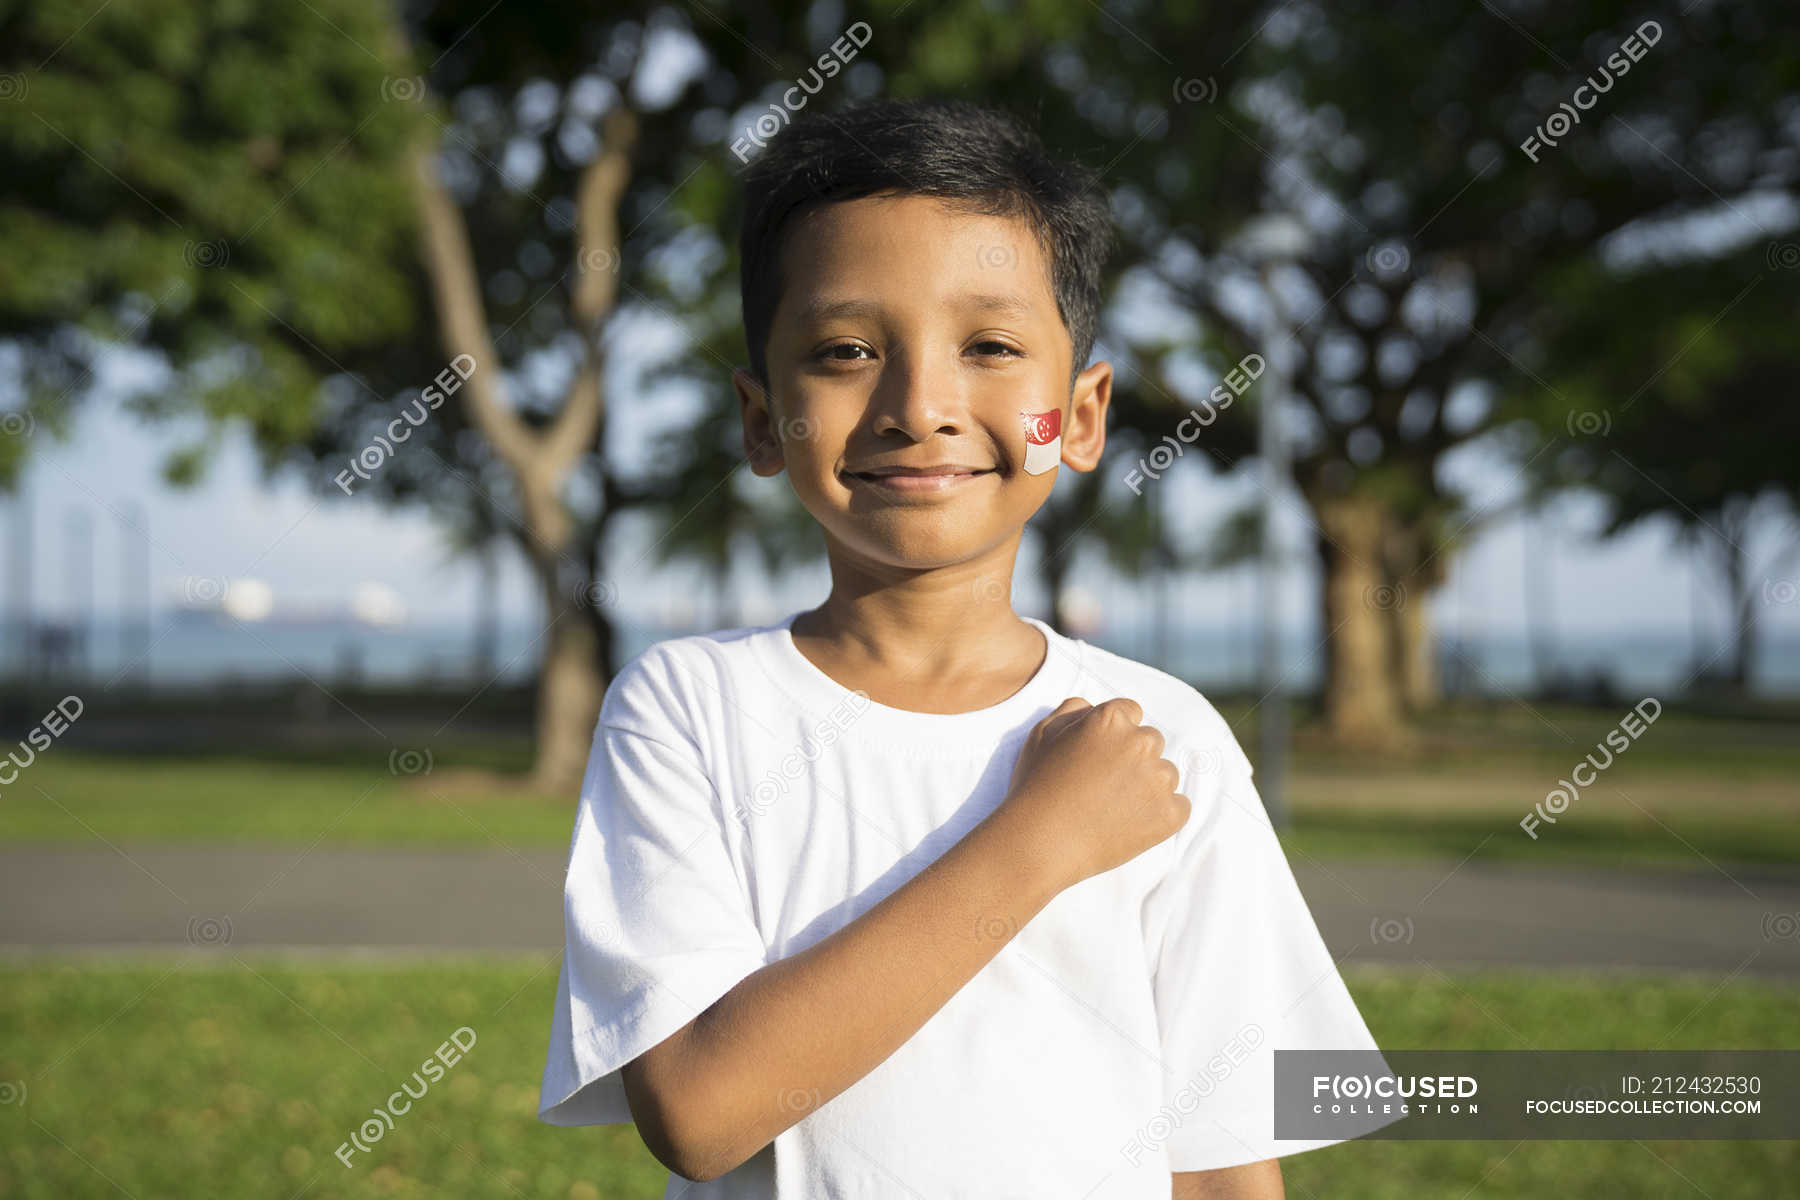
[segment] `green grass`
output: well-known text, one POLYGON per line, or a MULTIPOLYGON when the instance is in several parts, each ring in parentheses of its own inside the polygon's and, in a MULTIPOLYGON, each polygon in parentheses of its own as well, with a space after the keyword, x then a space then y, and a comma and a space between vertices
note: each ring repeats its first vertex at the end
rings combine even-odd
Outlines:
POLYGON ((490 790, 471 792, 436 786, 448 770, 417 776, 397 776, 374 754, 321 758, 230 756, 110 756, 57 749, 43 757, 6 790, 0 809, 0 841, 96 845, 94 834, 115 842, 311 842, 322 835, 325 843, 470 845, 497 840, 512 845, 566 845, 572 829, 575 799, 490 790))
MULTIPOLYGON (((0 1109, 0 1197, 28 1200, 119 1196, 246 1197, 660 1197, 665 1175, 627 1126, 563 1129, 537 1123, 535 1106, 555 979, 555 956, 529 960, 397 966, 318 964, 245 957, 211 963, 15 963, 0 968, 0 1096, 23 1101, 0 1109), (354 1128, 452 1031, 466 1024, 477 1033, 473 1048, 350 1170, 332 1156, 354 1128)), ((1507 973, 1456 976, 1352 968, 1345 977, 1376 1037, 1386 1048, 1800 1048, 1800 1009, 1795 988, 1739 979, 1722 989, 1713 981, 1507 973)), ((1395 1142, 1359 1141, 1286 1158, 1288 1195, 1349 1200, 1689 1196, 1728 1200, 1789 1195, 1800 1170, 1800 1142, 1395 1142)))

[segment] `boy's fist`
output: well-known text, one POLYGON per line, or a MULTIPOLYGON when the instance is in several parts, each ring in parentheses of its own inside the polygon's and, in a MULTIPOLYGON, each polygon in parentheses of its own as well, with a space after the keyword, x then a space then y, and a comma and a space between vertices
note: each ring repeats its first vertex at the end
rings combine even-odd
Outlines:
POLYGON ((1179 785, 1179 769, 1161 754, 1166 741, 1155 728, 1141 724, 1142 706, 1122 696, 1093 705, 1071 696, 1031 730, 1018 758, 1002 808, 1025 823, 1048 856, 1054 876, 1064 888, 1122 864, 1177 832, 1187 822, 1191 801, 1174 790, 1179 785))

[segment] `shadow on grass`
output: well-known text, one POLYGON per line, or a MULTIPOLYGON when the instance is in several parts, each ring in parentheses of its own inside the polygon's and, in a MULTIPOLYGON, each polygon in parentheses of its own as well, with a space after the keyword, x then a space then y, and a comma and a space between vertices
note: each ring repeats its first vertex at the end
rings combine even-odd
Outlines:
POLYGON ((428 761, 432 771, 461 768, 521 775, 531 768, 533 751, 530 735, 483 734, 432 739, 399 737, 387 742, 366 731, 361 735, 339 733, 283 739, 273 732, 253 740, 161 743, 148 739, 127 744, 99 746, 74 742, 70 747, 92 762, 149 760, 159 767, 259 766, 272 769, 288 767, 337 768, 354 771, 374 770, 401 775, 417 772, 416 764, 428 761))

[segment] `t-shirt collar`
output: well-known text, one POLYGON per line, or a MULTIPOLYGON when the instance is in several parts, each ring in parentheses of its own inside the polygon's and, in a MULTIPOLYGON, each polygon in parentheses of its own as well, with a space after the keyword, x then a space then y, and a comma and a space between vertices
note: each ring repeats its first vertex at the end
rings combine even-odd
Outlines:
POLYGON ((823 716, 832 712, 848 736, 891 742, 905 742, 926 753, 938 747, 992 749, 995 740, 1030 726, 1072 694, 1080 676, 1083 641, 1065 637, 1039 618, 1022 617, 1043 633, 1049 652, 1035 674, 1014 694, 989 707, 962 713, 925 713, 882 705, 839 684, 803 655, 793 641, 791 629, 799 611, 761 630, 755 639, 760 662, 773 681, 802 706, 823 716))

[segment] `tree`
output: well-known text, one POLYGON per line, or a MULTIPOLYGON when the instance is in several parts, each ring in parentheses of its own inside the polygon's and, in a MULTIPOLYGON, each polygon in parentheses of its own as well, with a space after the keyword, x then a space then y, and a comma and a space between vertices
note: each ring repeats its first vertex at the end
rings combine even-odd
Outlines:
MULTIPOLYGON (((1521 465, 1545 445, 1528 418, 1579 407, 1542 381, 1583 364, 1596 348, 1543 335, 1566 319, 1578 285, 1609 336, 1633 323, 1641 282, 1611 264, 1606 248, 1650 219, 1719 212, 1794 183, 1796 127, 1782 117, 1800 92, 1800 59, 1765 51, 1784 23, 1779 5, 1754 2, 1652 22, 1625 3, 1573 3, 1515 18, 1491 6, 1443 6, 1416 0, 1371 9, 1294 3, 1245 10, 1134 5, 1113 12, 1112 25, 1051 65, 1067 98, 1052 106, 1057 118, 1109 138, 1125 231, 1172 301, 1196 313, 1239 353, 1265 348, 1284 327, 1299 343, 1291 371, 1299 432, 1293 475, 1318 530, 1327 667, 1323 704, 1329 729, 1345 742, 1383 744, 1404 737, 1406 714, 1432 700, 1426 605, 1456 544, 1485 519, 1443 473, 1446 457, 1477 441, 1512 449, 1521 465), (1255 213, 1288 214, 1311 235, 1288 265, 1274 268, 1245 249, 1240 230, 1255 213), (1559 104, 1574 95, 1584 124, 1562 131, 1559 104)), ((1714 315, 1698 297, 1670 298, 1704 320, 1714 315)), ((1256 403, 1245 403, 1229 419, 1253 417, 1256 403)))
MULTIPOLYGON (((271 11, 211 11, 169 3, 75 14, 35 5, 15 11, 8 28, 17 98, 32 119, 9 122, 0 149, 8 184, 0 219, 9 248, 0 323, 22 355, 27 427, 54 426, 93 388, 93 359, 107 344, 152 348, 173 368, 165 384, 133 402, 151 416, 199 411, 211 419, 206 437, 168 464, 171 479, 192 480, 204 467, 209 438, 228 420, 248 420, 267 471, 294 470, 322 493, 426 504, 450 520, 477 509, 498 517, 535 566, 547 603, 535 782, 566 794, 580 781, 612 641, 596 584, 597 538, 585 536, 623 505, 608 505, 582 530, 562 494, 578 467, 592 466, 601 432, 600 335, 622 281, 616 217, 638 121, 629 107, 615 106, 604 123, 605 142, 566 157, 551 204, 481 177, 491 148, 493 90, 529 91, 532 70, 554 64, 571 77, 598 59, 624 71, 616 42, 642 33, 626 12, 598 30, 572 5, 492 18, 439 5, 414 18, 461 54, 437 53, 431 68, 458 95, 463 123, 448 126, 408 56, 406 28, 391 9, 335 3, 271 11), (576 280, 561 301, 542 305, 545 288, 526 296, 525 280, 545 275, 557 249, 576 280), (509 246, 507 222, 524 213, 535 222, 509 246), (436 167, 438 141, 448 140, 452 183, 436 167), (526 359, 509 389, 503 359, 526 359), (540 21, 567 21, 560 38, 540 21)), ((528 104, 521 137, 544 130, 528 104)), ((24 443, 10 438, 13 466, 24 443)))
MULTIPOLYGON (((2 23, 0 79, 11 114, 0 135, 0 335, 16 355, 14 437, 0 438, 0 472, 11 481, 35 432, 56 433, 96 389, 95 361, 113 345, 135 346, 160 353, 170 371, 162 383, 125 399, 150 415, 199 412, 215 422, 244 419, 262 450, 274 455, 309 433, 326 399, 320 384, 332 358, 401 340, 417 315, 407 269, 409 204, 399 171, 411 128, 402 108, 384 102, 384 69, 349 49, 349 41, 377 39, 382 25, 365 6, 327 2, 322 12, 214 10, 165 0, 86 13, 48 4, 10 5, 2 23)), ((170 477, 189 480, 202 468, 208 448, 205 436, 165 464, 170 477)))
POLYGON ((1800 264, 1800 242, 1749 236, 1722 249, 1677 228, 1659 231, 1657 253, 1637 253, 1619 267, 1636 298, 1625 323, 1600 307, 1612 300, 1612 282, 1575 284, 1560 321, 1542 331, 1535 355, 1555 402, 1537 410, 1551 449, 1533 460, 1530 478, 1536 492, 1580 488, 1600 495, 1608 508, 1602 536, 1615 536, 1655 518, 1671 519, 1722 584, 1732 616, 1730 637, 1719 653, 1695 667, 1700 673, 1725 656, 1724 682, 1743 693, 1751 687, 1760 605, 1792 601, 1793 587, 1781 574, 1800 556, 1800 536, 1787 542, 1765 564, 1751 561, 1748 544, 1759 519, 1796 511, 1800 472, 1792 447, 1800 443, 1800 412, 1786 400, 1800 374, 1800 348, 1792 342, 1794 275, 1800 264))

